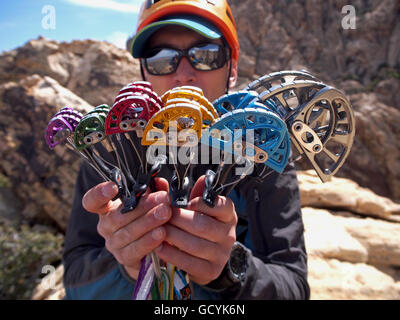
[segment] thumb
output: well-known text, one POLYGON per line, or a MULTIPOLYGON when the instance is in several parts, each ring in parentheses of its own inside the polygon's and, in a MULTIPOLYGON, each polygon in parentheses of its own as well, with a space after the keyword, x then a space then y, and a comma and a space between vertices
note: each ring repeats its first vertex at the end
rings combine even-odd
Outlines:
POLYGON ((164 191, 169 192, 169 185, 168 181, 164 178, 155 178, 155 186, 156 190, 154 191, 164 191))
POLYGON ((82 200, 82 204, 83 208, 89 212, 100 214, 106 214, 109 210, 109 204, 112 199, 118 194, 118 189, 117 185, 113 182, 104 182, 97 185, 86 192, 82 200))
POLYGON ((190 196, 190 200, 191 200, 197 197, 202 197, 204 191, 205 183, 205 175, 203 175, 197 180, 192 189, 190 196))
POLYGON ((150 184, 147 188, 145 192, 142 196, 142 197, 147 196, 151 193, 159 191, 166 191, 168 194, 169 190, 169 185, 168 181, 164 178, 162 178, 156 177, 150 184))

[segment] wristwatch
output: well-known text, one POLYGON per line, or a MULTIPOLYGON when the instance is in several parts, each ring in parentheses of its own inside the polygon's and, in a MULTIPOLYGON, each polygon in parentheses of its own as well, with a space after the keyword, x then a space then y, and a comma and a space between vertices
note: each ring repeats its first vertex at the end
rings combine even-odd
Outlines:
POLYGON ((230 257, 227 263, 228 276, 229 276, 231 280, 235 283, 239 282, 245 278, 248 265, 247 251, 243 245, 239 242, 235 242, 232 248, 230 257))
POLYGON ((219 277, 208 284, 206 286, 212 289, 224 289, 232 286, 240 282, 245 279, 248 266, 248 253, 246 248, 239 242, 235 242, 232 248, 231 252, 230 257, 224 268, 224 269, 219 277))

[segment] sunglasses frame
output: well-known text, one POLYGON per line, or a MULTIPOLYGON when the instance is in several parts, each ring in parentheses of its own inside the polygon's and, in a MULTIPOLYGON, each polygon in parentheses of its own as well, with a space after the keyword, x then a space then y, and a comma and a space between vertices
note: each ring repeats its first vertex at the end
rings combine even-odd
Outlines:
POLYGON ((150 71, 147 64, 147 59, 146 54, 139 60, 148 73, 154 76, 159 76, 170 75, 176 72, 183 57, 186 57, 192 67, 197 71, 212 71, 217 70, 223 67, 230 58, 230 47, 225 44, 224 40, 222 44, 210 42, 201 42, 193 45, 189 48, 183 49, 172 48, 174 47, 162 46, 153 48, 147 51, 147 53, 153 51, 165 49, 169 49, 174 51, 178 53, 178 60, 176 66, 173 71, 169 72, 170 73, 157 74, 150 71), (190 59, 189 55, 189 51, 194 48, 204 45, 211 45, 209 44, 215 45, 222 49, 224 53, 224 62, 220 67, 212 69, 206 70, 200 70, 195 67, 194 62, 190 59))

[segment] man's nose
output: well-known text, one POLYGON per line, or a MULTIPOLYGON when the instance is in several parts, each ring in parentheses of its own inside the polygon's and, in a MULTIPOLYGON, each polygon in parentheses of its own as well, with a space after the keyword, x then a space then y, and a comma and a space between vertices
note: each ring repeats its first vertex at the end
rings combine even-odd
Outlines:
POLYGON ((174 81, 175 81, 177 85, 184 85, 189 84, 195 82, 196 78, 196 72, 186 57, 183 57, 180 62, 175 73, 174 74, 174 81))

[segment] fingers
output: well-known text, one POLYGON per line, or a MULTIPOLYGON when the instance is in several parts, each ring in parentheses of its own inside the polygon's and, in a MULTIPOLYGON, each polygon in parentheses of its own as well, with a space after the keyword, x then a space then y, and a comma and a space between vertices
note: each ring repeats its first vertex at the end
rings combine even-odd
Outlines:
POLYGON ((158 191, 164 191, 169 192, 169 185, 167 180, 163 178, 155 178, 154 181, 154 187, 151 185, 147 187, 146 191, 142 196, 142 197, 148 195, 153 192, 158 191), (152 186, 155 189, 153 190, 152 191, 152 186))
POLYGON ((164 191, 169 192, 169 184, 167 180, 163 178, 156 178, 154 179, 156 190, 159 191, 164 191))
POLYGON ((173 208, 173 213, 169 223, 181 229, 200 238, 208 240, 214 242, 220 242, 224 240, 228 233, 230 229, 230 225, 221 222, 205 214, 198 212, 194 212, 190 210, 173 208))
POLYGON ((140 262, 142 258, 154 250, 161 245, 165 238, 166 234, 164 227, 159 227, 154 229, 135 241, 124 247, 120 249, 116 250, 112 252, 115 257, 117 261, 125 266, 134 268, 138 270, 140 266, 140 262))
POLYGON ((206 284, 213 280, 217 278, 221 272, 226 262, 218 264, 216 264, 210 261, 193 256, 172 246, 165 242, 164 242, 159 246, 157 247, 155 251, 159 257, 163 260, 168 262, 180 269, 186 272, 192 280, 201 285, 206 284))
MULTIPOLYGON (((117 185, 113 182, 105 182, 99 184, 87 191, 82 200, 82 204, 85 210, 92 213, 105 214, 109 212, 111 208, 110 202, 118 193, 118 189, 117 185)), ((155 178, 154 180, 157 191, 162 191, 169 192, 169 185, 167 180, 163 178, 155 178)), ((145 195, 151 194, 148 191, 145 195)))
POLYGON ((168 193, 164 191, 158 191, 153 193, 142 196, 138 205, 134 210, 129 212, 125 214, 121 214, 119 208, 116 210, 112 210, 105 216, 99 216, 98 232, 104 237, 109 235, 124 227, 130 223, 134 223, 138 219, 157 206, 163 204, 169 206, 170 201, 170 197, 168 193))
POLYGON ((217 278, 222 271, 229 257, 232 246, 236 238, 236 231, 237 217, 234 205, 231 200, 221 196, 218 197, 214 208, 208 207, 199 196, 204 180, 199 182, 192 193, 188 207, 184 209, 173 208, 172 217, 165 226, 166 230, 166 236, 165 241, 156 251, 160 258, 170 263, 187 272, 192 280, 200 284, 205 284, 217 278))
POLYGON ((232 201, 226 197, 220 196, 216 198, 214 207, 212 208, 205 204, 202 198, 203 193, 205 184, 205 177, 203 174, 196 182, 192 189, 190 197, 190 201, 186 209, 201 212, 216 218, 223 222, 230 222, 236 220, 236 214, 232 216, 232 212, 234 212, 234 205, 232 201))
POLYGON ((218 197, 214 208, 208 207, 201 198, 204 188, 204 175, 196 183, 192 190, 188 207, 184 209, 170 208, 169 184, 167 180, 162 178, 155 178, 154 183, 155 190, 148 189, 135 209, 125 214, 121 214, 120 210, 122 205, 120 200, 111 201, 118 192, 116 185, 111 182, 105 182, 94 187, 87 192, 82 200, 82 204, 87 211, 99 214, 98 233, 104 237, 107 249, 115 256, 118 261, 132 271, 131 275, 136 275, 142 258, 156 249, 161 259, 174 265, 188 273, 192 279, 200 284, 205 284, 218 277, 228 259, 232 245, 236 238, 235 230, 237 218, 234 206, 231 200, 221 196, 218 197))
POLYGON ((166 236, 165 241, 177 248, 187 253, 192 256, 206 260, 211 261, 217 260, 221 258, 224 259, 224 250, 220 246, 215 243, 208 240, 203 239, 188 233, 176 227, 169 224, 165 225, 166 232, 166 236))
POLYGON ((136 279, 140 268, 140 262, 143 257, 148 254, 156 248, 164 241, 166 234, 166 230, 162 225, 166 223, 170 218, 172 214, 170 206, 169 185, 167 180, 162 178, 155 178, 153 189, 148 188, 145 194, 141 196, 140 200, 135 209, 125 214, 121 213, 122 204, 121 200, 111 201, 119 193, 116 184, 112 182, 105 182, 98 185, 89 190, 84 196, 82 200, 82 204, 85 209, 90 212, 99 214, 99 221, 97 225, 97 231, 105 240, 105 246, 126 269, 130 276, 136 279))
POLYGON ((204 191, 205 181, 205 176, 203 175, 197 180, 192 189, 190 196, 190 200, 191 200, 197 197, 202 197, 203 191, 204 191))
MULTIPOLYGON (((137 240, 144 236, 147 233, 151 232, 165 223, 170 219, 172 213, 169 205, 163 203, 149 211, 144 215, 133 221, 129 223, 123 227, 115 231, 108 239, 106 245, 110 252, 111 251, 121 249, 127 246, 132 242, 137 240)), ((155 240, 159 240, 157 236, 157 231, 153 231, 156 232, 155 236, 155 240)))
POLYGON ((117 185, 113 182, 105 182, 99 184, 87 191, 82 200, 82 204, 85 210, 92 213, 102 214, 106 214, 110 209, 110 202, 118 193, 118 189, 117 185))
POLYGON ((187 209, 203 213, 215 218, 220 221, 226 223, 231 223, 229 222, 237 223, 237 217, 234 205, 231 199, 222 196, 218 196, 215 202, 215 206, 212 208, 205 204, 202 197, 197 197, 192 199, 188 204, 187 209))

